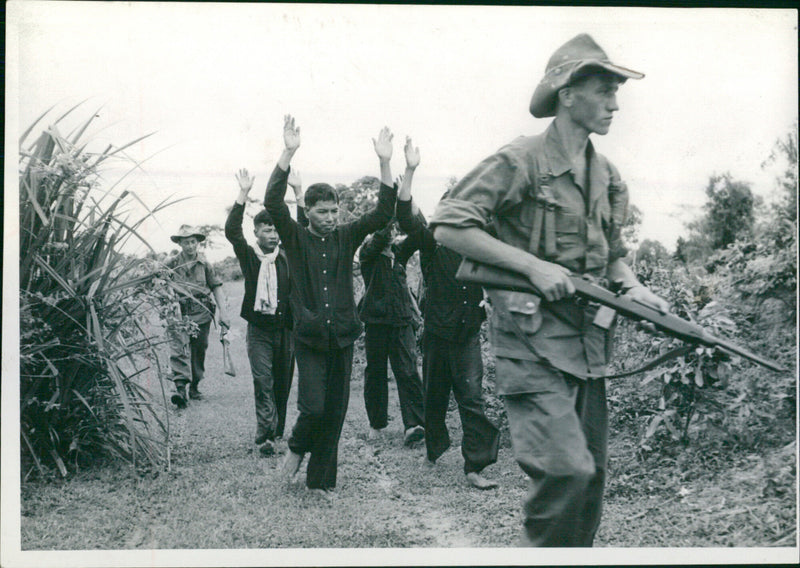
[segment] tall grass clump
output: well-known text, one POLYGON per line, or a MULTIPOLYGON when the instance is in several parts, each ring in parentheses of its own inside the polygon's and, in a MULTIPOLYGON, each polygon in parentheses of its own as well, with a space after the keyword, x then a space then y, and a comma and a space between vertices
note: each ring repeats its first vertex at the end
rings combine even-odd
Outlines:
MULTIPOLYGON (((58 130, 75 106, 32 140, 28 138, 47 113, 41 116, 20 138, 19 188, 20 212, 20 422, 22 479, 37 473, 44 475, 57 470, 63 477, 79 468, 110 459, 122 459, 139 468, 156 468, 168 460, 168 421, 162 374, 155 349, 157 342, 145 320, 147 312, 164 303, 153 285, 159 274, 153 271, 152 261, 119 252, 122 245, 130 239, 142 240, 136 229, 166 203, 133 218, 127 207, 137 197, 131 191, 114 191, 127 174, 110 187, 101 187, 101 165, 125 158, 123 151, 143 138, 120 147, 109 146, 100 152, 89 151, 86 133, 96 113, 65 136, 58 130)), ((140 166, 131 161, 129 173, 140 166)))

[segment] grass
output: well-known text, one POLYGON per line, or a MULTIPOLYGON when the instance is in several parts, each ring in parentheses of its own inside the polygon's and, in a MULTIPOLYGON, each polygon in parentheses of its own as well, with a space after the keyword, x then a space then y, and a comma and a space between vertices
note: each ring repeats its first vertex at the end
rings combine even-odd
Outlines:
MULTIPOLYGON (((339 449, 339 482, 332 502, 317 498, 300 487, 287 490, 277 478, 280 457, 261 458, 252 443, 255 425, 252 391, 245 350, 243 321, 237 317, 230 338, 238 376, 231 379, 222 373, 220 343, 212 330, 203 391, 208 397, 181 412, 172 411, 172 469, 158 474, 136 475, 126 468, 98 468, 55 483, 29 483, 22 486, 22 550, 120 549, 131 550, 161 549, 396 548, 510 547, 516 544, 521 526, 521 502, 528 484, 506 443, 501 449, 499 461, 485 471, 501 488, 482 493, 466 486, 458 444, 461 434, 456 412, 449 413, 448 422, 455 445, 431 468, 423 467, 424 448, 402 448, 402 430, 395 387, 390 390, 390 422, 382 440, 366 441, 367 421, 363 403, 363 350, 356 351, 349 409, 339 449)), ((692 453, 640 458, 635 433, 618 424, 612 435, 610 472, 604 516, 596 542, 597 547, 713 547, 796 546, 795 446, 771 453, 746 455, 722 451, 715 456, 692 453)), ((230 307, 238 307, 242 292, 242 282, 224 284, 230 307)), ((291 390, 289 424, 294 423, 296 387, 291 390)))

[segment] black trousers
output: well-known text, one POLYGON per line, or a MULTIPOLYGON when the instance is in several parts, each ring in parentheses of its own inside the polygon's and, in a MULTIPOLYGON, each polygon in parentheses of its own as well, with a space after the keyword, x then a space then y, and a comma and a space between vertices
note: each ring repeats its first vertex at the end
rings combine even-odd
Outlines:
POLYGON ((425 421, 427 457, 431 462, 437 459, 450 447, 450 439, 445 422, 451 389, 457 402, 463 431, 461 450, 465 461, 464 468, 465 473, 479 472, 489 465, 497 461, 500 437, 498 428, 487 419, 483 406, 482 384, 483 372, 479 334, 476 333, 464 342, 453 342, 430 333, 425 332, 423 342, 423 367, 425 398, 425 421))
POLYGON ((391 363, 392 370, 396 381, 404 430, 424 423, 423 396, 422 382, 417 370, 416 341, 411 325, 395 326, 369 323, 365 325, 365 341, 366 365, 364 383, 364 400, 370 426, 375 429, 386 428, 388 421, 388 378, 387 363, 391 363))
POLYGON ((327 351, 314 350, 299 342, 295 346, 298 375, 298 408, 299 414, 288 443, 289 450, 298 454, 310 453, 307 469, 306 485, 310 488, 332 489, 336 486, 338 453, 338 444, 349 400, 353 353, 353 345, 341 349, 332 347, 327 351))
POLYGON ((256 438, 265 435, 271 440, 276 437, 283 437, 288 399, 291 386, 294 367, 292 332, 284 327, 270 330, 266 330, 248 323, 246 341, 254 387, 254 395, 257 425, 256 438))

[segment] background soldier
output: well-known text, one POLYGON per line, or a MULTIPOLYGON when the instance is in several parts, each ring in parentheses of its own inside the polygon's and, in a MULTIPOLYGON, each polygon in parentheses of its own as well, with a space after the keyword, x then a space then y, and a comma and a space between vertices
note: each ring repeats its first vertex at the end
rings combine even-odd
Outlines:
POLYGON ((166 266, 172 270, 172 279, 186 290, 179 297, 181 315, 188 318, 200 328, 194 336, 173 326, 169 331, 170 341, 170 362, 177 391, 170 400, 180 408, 185 408, 187 404, 186 384, 190 384, 188 396, 193 399, 203 399, 198 386, 204 375, 204 363, 211 323, 218 306, 220 325, 230 328, 229 320, 226 314, 225 301, 221 289, 222 283, 203 254, 198 252, 198 245, 207 237, 188 225, 182 225, 178 233, 171 236, 171 240, 181 246, 181 252, 167 259, 166 266))

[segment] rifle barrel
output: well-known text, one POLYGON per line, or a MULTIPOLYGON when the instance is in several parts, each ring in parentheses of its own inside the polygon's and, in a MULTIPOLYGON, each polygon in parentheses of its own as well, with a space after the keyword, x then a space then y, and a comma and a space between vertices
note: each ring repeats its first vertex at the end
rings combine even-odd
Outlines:
MULTIPOLYGON (((700 344, 710 347, 719 347, 729 352, 743 357, 774 371, 786 373, 786 370, 775 362, 757 355, 730 341, 715 337, 700 326, 671 314, 663 314, 656 309, 640 302, 636 302, 598 286, 581 277, 572 275, 570 279, 575 287, 576 295, 612 308, 622 315, 632 319, 649 321, 664 333, 689 343, 700 344)), ((457 279, 470 281, 485 287, 519 291, 543 295, 523 275, 504 269, 470 260, 465 258, 456 275, 457 279)))

